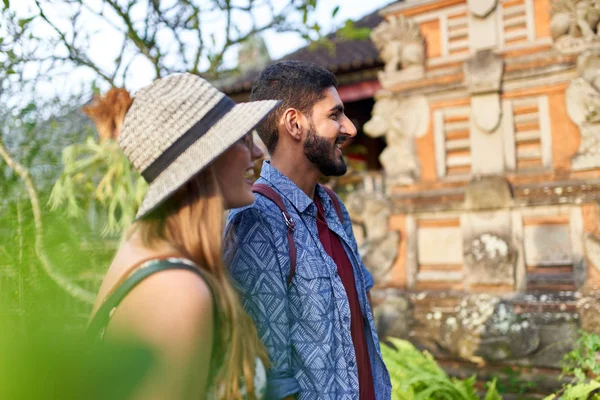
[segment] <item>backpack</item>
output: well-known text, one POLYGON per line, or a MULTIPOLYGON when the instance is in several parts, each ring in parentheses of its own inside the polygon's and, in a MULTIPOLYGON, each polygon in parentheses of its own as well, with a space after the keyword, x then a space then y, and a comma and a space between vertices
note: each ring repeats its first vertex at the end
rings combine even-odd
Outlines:
MULTIPOLYGON (((254 184, 252 188, 253 192, 262 195, 277 205, 281 212, 285 223, 287 227, 288 247, 290 259, 290 271, 287 280, 288 288, 291 283, 296 270, 296 248, 293 236, 293 232, 295 228, 295 223, 289 214, 281 197, 273 188, 265 184, 254 184)), ((326 186, 320 185, 327 193, 331 199, 339 219, 343 224, 343 217, 339 200, 335 193, 326 186)))

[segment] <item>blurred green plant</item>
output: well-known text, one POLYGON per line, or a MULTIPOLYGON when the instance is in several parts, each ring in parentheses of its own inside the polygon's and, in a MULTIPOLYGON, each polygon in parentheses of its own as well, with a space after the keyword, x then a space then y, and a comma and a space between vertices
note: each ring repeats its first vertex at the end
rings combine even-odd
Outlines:
POLYGON ((593 333, 581 330, 579 338, 575 345, 574 349, 565 355, 563 361, 563 371, 561 378, 565 376, 573 376, 573 380, 567 384, 557 393, 546 397, 544 400, 600 400, 600 335, 593 333))
POLYGON ((528 398, 523 395, 536 389, 538 385, 535 381, 522 378, 523 369, 518 367, 513 368, 507 366, 501 375, 493 376, 497 381, 497 389, 500 394, 517 394, 518 398, 528 398))
POLYGON ((100 143, 91 137, 81 144, 74 144, 65 148, 62 153, 62 159, 64 166, 63 172, 53 187, 50 197, 50 203, 52 210, 64 207, 68 216, 75 218, 80 218, 86 216, 86 212, 95 212, 99 210, 105 222, 101 232, 106 235, 114 235, 124 231, 131 224, 140 205, 147 188, 146 182, 134 169, 116 142, 112 140, 106 140, 100 143))
POLYGON ((95 342, 78 332, 66 330, 67 322, 59 319, 51 319, 40 313, 19 321, 0 319, 0 344, 0 379, 0 399, 15 400, 100 400, 109 399, 114 400, 129 399, 152 366, 153 358, 150 349, 136 342, 95 342))
MULTIPOLYGON (((480 400, 475 386, 477 378, 474 376, 464 380, 449 377, 428 352, 422 352, 415 348, 409 341, 393 338, 387 338, 391 345, 384 344, 381 350, 386 364, 390 373, 392 384, 392 400, 480 400)), ((496 388, 496 380, 485 383, 487 390, 484 400, 500 400, 501 397, 496 388)))

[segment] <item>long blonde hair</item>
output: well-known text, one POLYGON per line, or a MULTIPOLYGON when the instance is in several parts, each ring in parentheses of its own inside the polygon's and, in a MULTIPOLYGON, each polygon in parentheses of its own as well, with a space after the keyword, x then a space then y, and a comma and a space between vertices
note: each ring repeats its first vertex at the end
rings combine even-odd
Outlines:
POLYGON ((148 216, 136 222, 132 228, 131 234, 138 233, 146 246, 150 247, 157 241, 165 241, 175 248, 192 261, 203 271, 213 289, 217 302, 219 313, 219 331, 214 339, 219 346, 212 346, 221 350, 219 371, 212 371, 213 383, 225 399, 241 399, 240 388, 240 379, 243 375, 246 386, 247 397, 253 398, 254 392, 253 384, 256 356, 260 357, 267 366, 268 358, 265 348, 258 338, 256 329, 251 319, 245 311, 233 286, 223 261, 222 243, 224 216, 223 201, 213 169, 209 166, 181 188, 162 205, 148 216))

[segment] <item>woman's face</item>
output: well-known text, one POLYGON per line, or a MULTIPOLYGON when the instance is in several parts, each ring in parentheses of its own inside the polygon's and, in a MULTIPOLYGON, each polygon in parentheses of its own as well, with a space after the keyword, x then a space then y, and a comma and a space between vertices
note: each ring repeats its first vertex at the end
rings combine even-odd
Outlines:
POLYGON ((263 153, 259 147, 254 143, 252 131, 237 142, 214 161, 214 166, 226 209, 242 207, 250 204, 255 200, 252 191, 252 185, 256 177, 254 175, 253 162, 257 159, 262 157, 263 153))

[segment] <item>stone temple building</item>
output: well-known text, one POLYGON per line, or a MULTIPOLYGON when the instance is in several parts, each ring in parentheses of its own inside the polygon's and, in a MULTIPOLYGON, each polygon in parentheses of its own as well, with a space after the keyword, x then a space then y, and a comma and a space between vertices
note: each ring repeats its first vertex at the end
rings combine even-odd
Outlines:
MULTIPOLYGON (((507 366, 522 366, 523 379, 538 379, 541 386, 554 386, 562 357, 576 342, 579 328, 600 333, 600 221, 598 201, 600 191, 600 0, 403 0, 390 5, 357 23, 372 28, 371 42, 335 43, 336 52, 299 50, 285 58, 312 60, 334 71, 340 78, 340 93, 357 127, 367 167, 335 182, 350 210, 365 262, 376 278, 376 287, 372 294, 380 335, 406 338, 432 353, 448 370, 484 377, 498 373, 507 366)), ((246 97, 257 71, 240 78, 223 89, 241 101, 246 97)))
POLYGON ((384 170, 382 190, 372 190, 373 184, 352 192, 347 198, 362 244, 366 263, 375 275, 378 289, 374 291, 378 323, 382 334, 403 337, 432 352, 447 365, 491 373, 505 365, 518 365, 533 376, 551 375, 576 339, 579 328, 600 333, 600 254, 598 197, 600 193, 600 1, 594 0, 407 0, 390 5, 379 12, 385 18, 370 34, 385 64, 378 76, 382 89, 376 93, 372 117, 363 127, 368 136, 385 138, 386 146, 378 157, 384 170))

